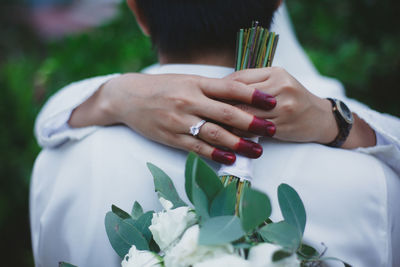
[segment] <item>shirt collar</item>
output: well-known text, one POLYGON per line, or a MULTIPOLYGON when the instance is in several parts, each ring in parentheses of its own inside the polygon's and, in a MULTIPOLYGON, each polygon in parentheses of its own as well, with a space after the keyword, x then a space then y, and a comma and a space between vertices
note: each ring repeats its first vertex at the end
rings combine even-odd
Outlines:
POLYGON ((144 69, 142 72, 148 74, 185 74, 198 75, 207 77, 212 78, 221 78, 226 76, 234 72, 233 68, 211 65, 189 64, 168 64, 162 65, 158 64, 154 64, 144 69))

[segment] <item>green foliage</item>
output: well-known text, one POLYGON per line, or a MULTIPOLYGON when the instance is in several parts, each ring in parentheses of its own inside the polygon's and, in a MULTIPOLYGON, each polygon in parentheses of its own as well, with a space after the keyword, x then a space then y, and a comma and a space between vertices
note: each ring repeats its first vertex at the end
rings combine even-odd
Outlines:
POLYGON ((62 262, 60 262, 59 267, 78 267, 76 266, 68 263, 62 262))
POLYGON ((214 217, 219 216, 235 215, 236 198, 236 194, 237 190, 236 189, 237 184, 234 181, 227 186, 222 189, 217 195, 212 202, 210 209, 210 216, 214 217))
POLYGON ((105 218, 105 225, 107 234, 110 242, 113 248, 122 259, 128 252, 130 248, 134 245, 140 250, 149 250, 148 242, 140 230, 139 230, 132 224, 120 217, 116 214, 112 212, 108 212, 105 218))
POLYGON ((322 74, 337 78, 344 83, 348 95, 361 101, 380 111, 400 116, 400 108, 396 100, 400 95, 398 88, 400 83, 400 55, 397 51, 400 38, 398 31, 398 10, 400 10, 400 2, 395 0, 382 0, 378 1, 364 0, 341 1, 325 0, 298 1, 290 0, 286 2, 293 21, 294 26, 301 43, 317 68, 322 74))
POLYGON ((239 239, 245 234, 241 226, 239 218, 235 216, 220 216, 211 218, 204 223, 200 229, 199 242, 200 245, 221 245, 229 243, 239 239))
POLYGON ((288 250, 288 252, 294 253, 300 246, 301 238, 298 234, 297 229, 289 223, 283 221, 281 222, 269 224, 260 229, 259 232, 266 242, 267 241, 279 245, 288 250))
POLYGON ((295 227, 296 231, 298 232, 298 236, 301 238, 303 235, 306 223, 306 214, 304 206, 298 194, 293 188, 286 184, 281 184, 278 188, 278 199, 281 211, 285 221, 295 227))
POLYGON ((143 209, 141 205, 136 201, 135 200, 133 207, 132 206, 131 217, 135 220, 137 220, 143 213, 143 209))
POLYGON ((170 177, 158 167, 150 163, 147 163, 148 168, 151 172, 153 176, 154 180, 155 190, 158 194, 160 198, 161 197, 165 199, 170 201, 173 205, 174 209, 175 208, 183 206, 187 206, 187 204, 183 202, 176 191, 175 187, 170 177))
POLYGON ((254 230, 261 224, 268 219, 271 214, 272 208, 271 210, 271 205, 268 196, 263 193, 245 186, 243 193, 243 197, 241 201, 241 204, 239 208, 240 213, 240 217, 243 227, 246 232, 250 232, 254 230))

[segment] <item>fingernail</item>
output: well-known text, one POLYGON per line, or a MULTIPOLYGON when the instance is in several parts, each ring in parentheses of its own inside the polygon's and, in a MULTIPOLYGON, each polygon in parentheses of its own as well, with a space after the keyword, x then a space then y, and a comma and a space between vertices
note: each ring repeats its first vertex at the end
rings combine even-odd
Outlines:
POLYGON ((252 103, 253 105, 263 109, 269 110, 275 107, 277 102, 275 98, 272 96, 268 94, 264 93, 257 89, 256 89, 253 94, 252 99, 252 103))
POLYGON ((276 130, 276 129, 275 125, 271 122, 254 116, 254 118, 249 127, 249 131, 258 135, 263 136, 267 136, 271 137, 275 134, 276 130))
POLYGON ((214 150, 211 156, 213 160, 223 164, 230 165, 231 165, 235 162, 236 158, 236 155, 233 153, 225 151, 218 149, 214 149, 214 150))
POLYGON ((262 146, 254 142, 243 139, 239 139, 241 140, 236 144, 234 149, 235 151, 236 152, 249 158, 259 158, 262 154, 263 151, 262 146))

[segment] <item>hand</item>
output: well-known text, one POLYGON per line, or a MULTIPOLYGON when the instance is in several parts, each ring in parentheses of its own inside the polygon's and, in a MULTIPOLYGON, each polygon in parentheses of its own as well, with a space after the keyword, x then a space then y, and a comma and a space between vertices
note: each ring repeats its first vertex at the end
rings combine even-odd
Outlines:
POLYGON ((238 105, 241 109, 272 122, 276 127, 276 131, 274 138, 285 141, 302 142, 315 142, 325 144, 333 141, 338 133, 338 127, 333 114, 331 104, 328 100, 317 97, 311 93, 291 75, 282 68, 273 67, 269 68, 245 70, 234 73, 226 77, 226 79, 242 82, 265 93, 267 93, 275 97, 277 101, 276 107, 269 111, 261 110, 244 104, 238 105))
POLYGON ((242 83, 225 79, 211 79, 198 76, 178 75, 161 75, 125 74, 111 80, 105 84, 88 100, 72 112, 69 124, 73 127, 81 127, 89 125, 108 125, 122 123, 148 138, 158 142, 177 148, 195 152, 203 156, 225 164, 232 164, 236 158, 234 153, 224 150, 228 149, 251 158, 258 158, 262 153, 262 147, 258 144, 243 139, 225 129, 220 125, 224 125, 264 136, 271 136, 276 130, 271 123, 246 112, 222 101, 234 101, 248 104, 267 110, 275 106, 276 100, 270 96, 242 83), (198 139, 189 133, 189 127, 196 124, 203 119, 209 121, 201 127, 198 139))

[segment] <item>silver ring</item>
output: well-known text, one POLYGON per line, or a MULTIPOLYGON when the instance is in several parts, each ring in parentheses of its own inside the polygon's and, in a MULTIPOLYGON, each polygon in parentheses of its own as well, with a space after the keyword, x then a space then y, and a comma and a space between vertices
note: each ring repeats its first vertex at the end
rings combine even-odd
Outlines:
POLYGON ((205 120, 201 120, 201 121, 194 125, 190 127, 190 134, 192 134, 195 138, 199 133, 201 128, 206 122, 205 120))

